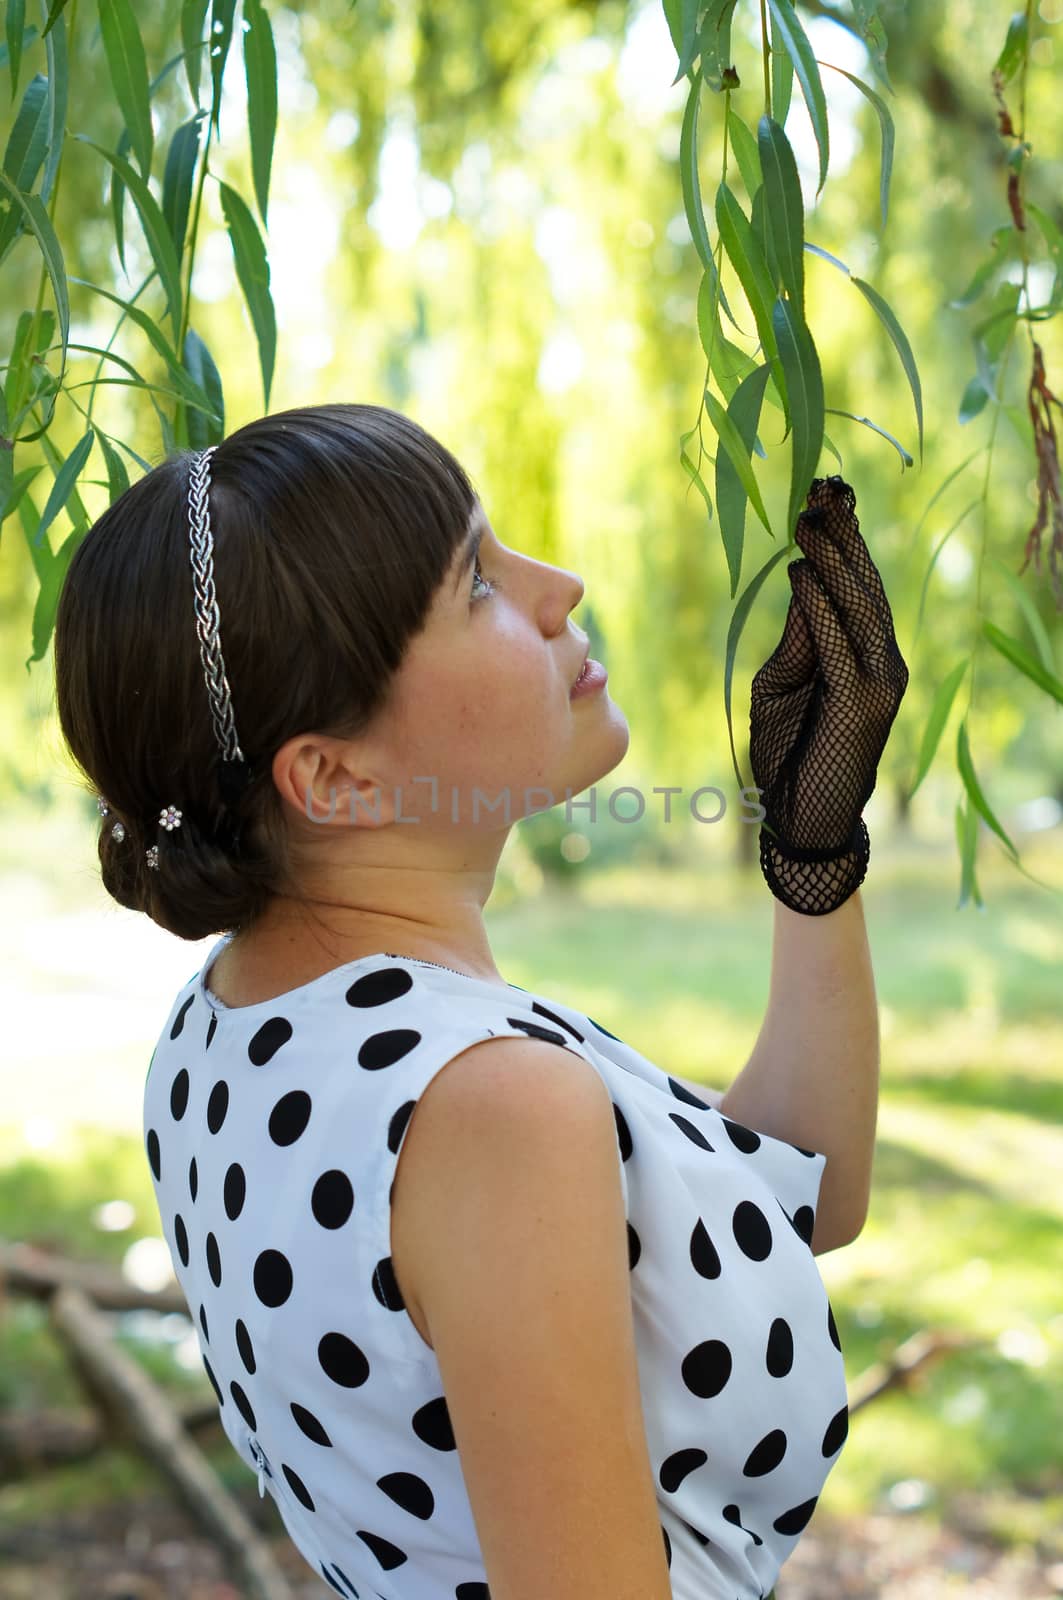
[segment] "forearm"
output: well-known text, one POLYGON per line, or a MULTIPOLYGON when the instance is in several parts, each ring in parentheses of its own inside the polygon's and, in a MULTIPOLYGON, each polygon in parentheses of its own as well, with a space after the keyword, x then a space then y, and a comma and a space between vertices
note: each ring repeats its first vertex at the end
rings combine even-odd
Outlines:
POLYGON ((877 1109, 880 1052, 877 997, 859 889, 834 911, 823 916, 802 916, 775 899, 772 962, 768 1008, 751 1057, 722 1098, 720 1110, 748 1126, 826 1155, 812 1248, 819 1253, 851 1241, 864 1225, 869 1195, 877 1109))

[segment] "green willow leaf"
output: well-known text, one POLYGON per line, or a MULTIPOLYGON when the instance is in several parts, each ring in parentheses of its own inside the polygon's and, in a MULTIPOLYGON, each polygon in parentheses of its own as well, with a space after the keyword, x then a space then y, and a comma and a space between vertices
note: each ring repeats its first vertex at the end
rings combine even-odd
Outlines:
POLYGON ((806 240, 804 244, 804 249, 818 256, 832 264, 847 276, 851 276, 849 267, 837 257, 824 249, 806 240))
POLYGON ((14 446, 6 436, 6 425, 0 440, 0 527, 6 518, 12 503, 15 477, 14 468, 14 446))
MULTIPOLYGON (((20 191, 31 193, 47 149, 48 83, 42 74, 36 74, 28 85, 9 137, 3 160, 3 171, 20 191)), ((15 207, 9 205, 0 217, 0 261, 6 255, 24 230, 24 215, 15 207)))
POLYGON ((48 153, 40 190, 40 198, 47 205, 50 200, 61 157, 66 125, 69 80, 65 18, 61 17, 61 7, 53 10, 45 30, 49 96, 48 139, 48 153))
POLYGON ((1027 622, 1037 648, 1040 659, 1048 673, 1056 674, 1056 663, 1052 645, 1045 627, 1032 596, 1015 572, 996 556, 990 555, 989 560, 1010 589, 1027 622))
POLYGON ((957 842, 961 857, 961 886, 957 909, 962 908, 972 897, 977 907, 985 909, 979 888, 975 869, 978 835, 978 813, 966 795, 964 801, 957 804, 955 817, 957 842))
POLYGON ((958 423, 963 426, 978 415, 984 408, 990 396, 986 388, 981 374, 976 374, 967 384, 961 398, 957 416, 958 423))
POLYGON ((212 0, 209 44, 212 85, 212 100, 211 115, 216 133, 220 136, 220 107, 223 76, 232 38, 235 7, 235 0, 212 0))
POLYGON ((672 87, 688 74, 697 54, 697 19, 699 7, 698 0, 665 0, 664 8, 678 60, 676 75, 672 82, 672 87))
POLYGON ((1014 860, 1019 860, 1019 852, 1000 823, 985 797, 975 772, 969 748, 965 716, 959 727, 957 739, 957 766, 970 800, 989 826, 1003 842, 1014 860))
POLYGON ((831 63, 824 63, 847 78, 868 100, 879 118, 881 151, 880 166, 880 196, 881 230, 886 228, 889 193, 895 145, 895 128, 892 116, 885 101, 862 80, 846 70, 831 63))
POLYGON ((154 138, 149 99, 149 81, 146 55, 131 0, 98 0, 100 26, 112 87, 143 177, 147 179, 150 173, 154 138))
POLYGON ((224 436, 224 398, 221 378, 207 345, 191 326, 187 330, 184 349, 184 360, 188 372, 208 399, 217 417, 217 422, 198 411, 192 411, 187 420, 189 446, 195 449, 202 449, 212 444, 219 444, 224 436))
POLYGON ((251 213, 244 201, 234 189, 222 181, 220 188, 223 211, 230 235, 237 275, 244 295, 258 344, 265 402, 268 409, 276 351, 276 326, 274 306, 270 290, 270 270, 265 247, 251 213))
POLYGON ((137 306, 100 286, 73 276, 71 282, 86 287, 121 308, 123 312, 145 335, 152 346, 165 362, 177 392, 191 404, 212 413, 210 401, 202 389, 186 371, 175 352, 153 319, 137 306))
POLYGON ((268 197, 277 119, 277 61, 271 25, 261 0, 244 0, 243 16, 246 27, 243 37, 243 52, 248 101, 248 114, 253 178, 257 203, 264 227, 267 222, 268 197))
POLYGON ((763 181, 757 138, 732 106, 729 111, 727 121, 729 141, 737 162, 744 186, 750 201, 763 181))
POLYGON ((46 370, 40 358, 49 351, 54 335, 56 319, 53 310, 42 307, 40 314, 29 311, 21 312, 17 320, 0 405, 4 414, 3 434, 13 439, 17 436, 23 416, 35 401, 40 377, 46 370))
POLYGON ((906 466, 910 467, 914 464, 913 457, 900 443, 893 435, 866 416, 862 417, 837 408, 825 408, 825 413, 844 416, 862 425, 866 426, 879 434, 894 446, 901 458, 902 464, 902 473, 906 466))
POLYGON ((711 247, 704 215, 698 170, 697 131, 702 80, 700 70, 695 73, 688 92, 681 129, 680 152, 680 172, 684 206, 692 238, 703 266, 711 271, 714 266, 711 247))
POLYGON ((714 511, 711 497, 698 468, 686 452, 686 442, 697 430, 696 426, 682 435, 680 439, 680 462, 684 469, 703 497, 710 521, 713 519, 714 511))
POLYGON ((923 458, 924 431, 921 386, 914 356, 908 339, 891 308, 879 292, 863 279, 852 275, 851 280, 866 298, 884 325, 900 357, 912 393, 918 428, 920 463, 923 458))
MULTIPOLYGON (((1054 308, 1058 303, 1063 289, 1063 234, 1052 219, 1036 203, 1026 200, 1026 211, 1034 217, 1044 236, 1050 257, 1055 267, 1056 276, 1050 302, 1054 308)), ((1018 236, 1013 228, 1009 224, 996 231, 1005 233, 1013 241, 1017 241, 1018 236)))
POLYGON ((47 530, 56 516, 71 497, 81 471, 91 452, 94 436, 91 425, 58 471, 35 534, 35 543, 39 548, 47 530))
POLYGON ((719 311, 714 302, 713 289, 713 277, 706 269, 701 276, 697 305, 697 319, 700 340, 711 370, 728 400, 740 381, 756 364, 752 358, 726 338, 719 317, 719 311))
POLYGON ((174 243, 160 207, 144 181, 128 162, 85 136, 78 133, 75 138, 96 150, 118 173, 133 199, 150 251, 167 299, 168 312, 175 330, 180 327, 182 297, 179 266, 174 243))
POLYGON ((204 35, 209 0, 183 0, 181 9, 180 26, 186 74, 191 96, 196 108, 200 109, 200 87, 202 56, 207 44, 204 35))
POLYGON ((724 686, 725 709, 733 768, 740 789, 745 786, 735 750, 731 704, 731 695, 734 664, 739 641, 751 608, 757 594, 774 567, 792 553, 792 545, 786 544, 781 547, 754 576, 740 598, 730 621, 725 649, 724 686))
POLYGON ((1028 653, 1026 648, 987 619, 983 619, 983 632, 1000 654, 1018 668, 1045 692, 1063 704, 1063 682, 1028 653))
POLYGON ((40 196, 23 194, 4 173, 0 171, 0 186, 21 210, 40 247, 58 310, 62 352, 59 383, 65 371, 67 346, 69 338, 69 305, 65 264, 59 243, 40 196))
MULTIPOLYGON (((720 530, 730 573, 730 596, 733 601, 739 583, 745 532, 745 520, 748 497, 746 486, 731 457, 729 449, 718 450, 716 460, 716 499, 720 520, 720 530)), ((727 413, 742 448, 747 467, 755 438, 770 368, 764 363, 748 375, 736 389, 727 407, 727 413)))
POLYGON ((724 89, 724 75, 732 65, 732 52, 731 31, 733 15, 737 0, 710 0, 698 30, 697 45, 703 79, 713 91, 719 93, 724 89))
POLYGON ((781 126, 785 126, 792 98, 793 75, 793 65, 782 41, 776 21, 772 14, 769 21, 770 47, 771 109, 773 117, 781 126))
POLYGON ((197 111, 193 118, 181 125, 174 133, 168 150, 163 183, 162 212, 172 239, 179 264, 184 252, 187 225, 198 154, 202 118, 207 114, 203 111, 197 111))
POLYGON ((811 481, 815 473, 822 447, 824 423, 824 388, 819 358, 809 329, 790 302, 776 297, 772 314, 779 356, 786 380, 789 412, 793 435, 791 480, 787 518, 787 529, 792 534, 799 511, 803 508, 811 481))
POLYGON ((52 0, 41 38, 51 36, 53 28, 60 20, 69 0, 52 0))
POLYGON ((5 29, 11 86, 10 96, 12 103, 17 95, 25 28, 25 0, 7 0, 5 20, 5 29))
POLYGON ((994 65, 994 72, 998 73, 1003 83, 1008 82, 1020 68, 1026 55, 1028 46, 1028 20, 1025 11, 1017 11, 1011 16, 1004 45, 994 65))
POLYGON ((918 757, 916 775, 907 796, 908 803, 914 797, 931 765, 936 752, 957 691, 969 664, 968 659, 958 663, 939 685, 924 729, 918 757))
POLYGON ((750 447, 746 445, 733 419, 707 387, 704 393, 704 400, 721 446, 729 458, 758 516, 770 535, 774 537, 756 478, 749 458, 750 447))
POLYGON ((109 504, 113 504, 129 487, 129 479, 125 465, 107 434, 97 425, 94 430, 106 464, 108 476, 109 504))
POLYGON ((774 253, 783 286, 800 313, 804 318, 803 203, 796 163, 790 144, 783 130, 773 119, 765 115, 758 122, 758 150, 764 178, 765 224, 774 245, 774 253))
POLYGON ((761 244, 744 212, 726 183, 721 182, 717 189, 715 209, 717 223, 725 249, 753 312, 765 356, 771 363, 778 356, 771 309, 775 296, 773 281, 761 244))
POLYGON ((817 199, 826 180, 829 162, 829 132, 826 102, 816 58, 806 34, 790 0, 767 0, 778 31, 801 86, 817 143, 819 154, 819 180, 816 192, 817 199))
MULTIPOLYGON (((6 500, 0 497, 0 525, 18 508, 30 485, 42 469, 38 464, 31 467, 22 469, 13 476, 6 500)), ((13 456, 13 451, 6 451, 6 455, 13 456)))
POLYGON ((1015 230, 1009 222, 994 230, 990 242, 993 253, 976 268, 965 291, 961 295, 946 302, 949 308, 962 309, 971 304, 981 295, 993 274, 1003 265, 1014 252, 1014 242, 1017 238, 1015 230))
POLYGON ((890 93, 895 93, 887 71, 885 58, 888 42, 882 22, 877 13, 879 0, 852 0, 853 7, 864 42, 873 65, 884 85, 890 93))

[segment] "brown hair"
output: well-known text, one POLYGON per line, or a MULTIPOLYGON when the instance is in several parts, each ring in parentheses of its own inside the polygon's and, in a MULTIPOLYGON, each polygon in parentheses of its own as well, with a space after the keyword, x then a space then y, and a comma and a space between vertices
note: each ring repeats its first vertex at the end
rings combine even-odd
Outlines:
POLYGON ((219 790, 217 745, 196 630, 188 515, 189 450, 173 454, 131 486, 94 522, 71 560, 58 605, 54 643, 57 709, 63 737, 86 780, 110 805, 98 842, 103 885, 113 898, 185 940, 248 928, 278 893, 294 893, 283 804, 270 775, 273 754, 301 731, 355 738, 381 709, 408 641, 418 633, 470 521, 477 494, 458 461, 417 423, 392 409, 368 404, 336 403, 286 410, 251 422, 223 440, 211 457, 210 509, 221 641, 237 736, 253 776, 231 814, 219 790), (178 830, 159 830, 159 812, 171 803, 183 813, 178 830), (144 850, 160 840, 158 871, 148 867, 144 850), (240 826, 239 854, 226 845, 228 830, 240 826), (122 843, 111 837, 116 819, 126 828, 122 843))

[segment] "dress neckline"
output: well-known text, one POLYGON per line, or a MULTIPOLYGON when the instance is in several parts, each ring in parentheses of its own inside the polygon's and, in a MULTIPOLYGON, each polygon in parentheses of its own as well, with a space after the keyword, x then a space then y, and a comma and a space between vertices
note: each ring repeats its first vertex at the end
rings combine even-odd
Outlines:
POLYGON ((376 952, 339 964, 305 983, 263 1000, 240 1006, 232 1006, 222 1000, 207 985, 207 975, 215 960, 232 940, 232 933, 222 936, 210 950, 197 975, 196 992, 215 1013, 252 1013, 267 1007, 275 1008, 298 1003, 304 995, 329 982, 337 981, 337 975, 352 973, 372 963, 387 961, 400 961, 419 967, 452 973, 464 981, 495 993, 507 994, 518 986, 475 977, 439 963, 391 952, 376 952))

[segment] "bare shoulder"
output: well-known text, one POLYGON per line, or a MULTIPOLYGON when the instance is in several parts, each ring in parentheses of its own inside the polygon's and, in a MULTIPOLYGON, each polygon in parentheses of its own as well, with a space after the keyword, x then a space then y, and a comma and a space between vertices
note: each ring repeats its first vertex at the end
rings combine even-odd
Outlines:
POLYGON ((406 1248, 401 1265, 412 1281, 437 1359, 492 1593, 518 1600, 667 1600, 670 1588, 639 1390, 627 1237, 615 1120, 608 1086, 584 1057, 544 1040, 501 1039, 481 1042, 457 1055, 432 1079, 415 1107, 400 1156, 406 1188, 393 1196, 393 1246, 396 1209, 406 1248))

